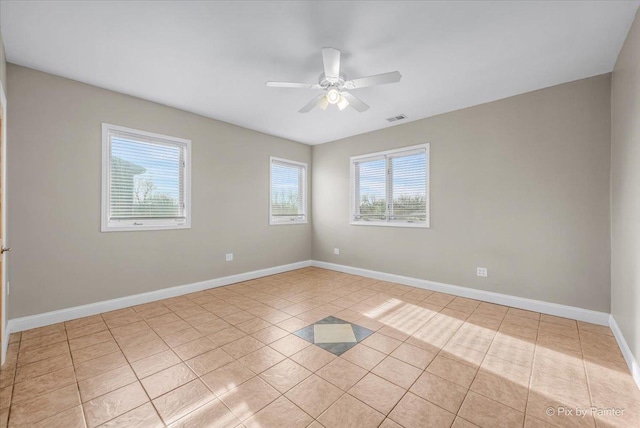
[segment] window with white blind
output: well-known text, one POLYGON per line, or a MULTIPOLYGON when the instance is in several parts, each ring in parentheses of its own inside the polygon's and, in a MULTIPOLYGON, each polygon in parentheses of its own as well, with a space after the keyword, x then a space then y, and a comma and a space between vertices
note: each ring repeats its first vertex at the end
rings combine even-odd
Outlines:
POLYGON ((351 162, 351 225, 368 225, 414 227, 429 227, 429 143, 416 146, 352 157, 351 162))
POLYGON ((123 231, 181 229, 190 227, 190 153, 191 141, 102 123, 103 160, 102 207, 102 232, 123 231))
POLYGON ((307 187, 306 182, 307 164, 288 160, 270 157, 270 224, 274 225, 307 223, 307 187))

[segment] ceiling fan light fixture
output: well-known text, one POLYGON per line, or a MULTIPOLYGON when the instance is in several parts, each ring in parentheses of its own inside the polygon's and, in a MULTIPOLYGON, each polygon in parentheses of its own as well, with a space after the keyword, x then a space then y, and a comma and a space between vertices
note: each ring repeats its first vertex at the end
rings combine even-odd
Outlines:
POLYGON ((337 89, 333 88, 328 91, 327 92, 326 97, 329 103, 332 104, 337 104, 340 100, 341 96, 340 92, 337 89))
POLYGON ((340 98, 337 104, 338 107, 340 111, 344 110, 348 105, 349 107, 349 103, 348 101, 344 96, 340 95, 340 98))
POLYGON ((326 110, 329 104, 329 102, 326 95, 324 96, 318 100, 318 105, 322 110, 326 110))
POLYGON ((385 84, 400 82, 402 75, 397 71, 347 80, 347 76, 340 70, 340 51, 334 48, 322 48, 324 72, 320 74, 318 83, 304 83, 269 81, 265 84, 270 87, 283 88, 293 88, 323 90, 324 92, 318 94, 299 110, 299 113, 307 113, 317 106, 324 110, 331 104, 336 104, 340 111, 350 106, 359 113, 364 112, 369 109, 368 105, 348 91, 352 90, 385 84))

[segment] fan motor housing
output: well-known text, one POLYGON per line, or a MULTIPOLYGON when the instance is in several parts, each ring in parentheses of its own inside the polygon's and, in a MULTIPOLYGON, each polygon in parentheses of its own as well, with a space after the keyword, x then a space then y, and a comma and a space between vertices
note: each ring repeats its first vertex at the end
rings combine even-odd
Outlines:
POLYGON ((329 78, 325 76, 325 73, 322 73, 319 78, 319 84, 324 88, 335 87, 339 89, 343 88, 346 81, 346 75, 340 71, 340 76, 337 78, 329 78))

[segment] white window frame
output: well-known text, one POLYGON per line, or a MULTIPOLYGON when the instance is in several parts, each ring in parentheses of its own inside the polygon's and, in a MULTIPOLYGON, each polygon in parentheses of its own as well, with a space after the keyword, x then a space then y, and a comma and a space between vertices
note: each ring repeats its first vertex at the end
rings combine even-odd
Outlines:
POLYGON ((274 226, 286 225, 307 224, 309 220, 308 205, 308 189, 307 185, 308 167, 307 163, 300 162, 271 156, 269 160, 269 225, 274 226), (303 191, 302 199, 304 218, 302 219, 291 218, 286 220, 274 221, 272 213, 272 199, 273 195, 272 176, 272 169, 273 161, 293 165, 291 166, 302 167, 303 172, 302 177, 302 183, 301 187, 303 191))
POLYGON ((185 229, 191 229, 191 140, 164 135, 125 127, 110 124, 102 122, 102 203, 101 232, 162 230, 185 229), (185 219, 158 219, 152 220, 148 219, 142 220, 131 219, 121 220, 110 220, 110 211, 111 147, 111 133, 130 134, 134 137, 153 141, 155 143, 181 147, 185 148, 183 180, 183 187, 185 219))
MULTIPOLYGON (((430 143, 417 145, 356 156, 350 157, 350 213, 349 224, 356 226, 372 226, 395 227, 418 228, 430 228, 430 162, 431 158, 430 153, 430 143), (422 149, 426 149, 426 172, 425 176, 426 208, 426 220, 423 222, 396 221, 386 220, 374 220, 370 221, 360 220, 355 220, 356 210, 356 193, 355 166, 357 162, 363 161, 369 159, 382 158, 386 159, 391 156, 413 151, 422 149)), ((387 180, 385 180, 385 189, 387 205, 388 210, 390 198, 392 194, 392 190, 389 186, 389 181, 388 177, 390 173, 387 164, 387 180)))

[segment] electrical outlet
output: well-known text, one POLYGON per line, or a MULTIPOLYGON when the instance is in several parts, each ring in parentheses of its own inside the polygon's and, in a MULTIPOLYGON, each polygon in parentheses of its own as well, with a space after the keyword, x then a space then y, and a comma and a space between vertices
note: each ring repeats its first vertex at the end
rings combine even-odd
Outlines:
POLYGON ((339 248, 334 248, 334 255, 339 255, 340 253, 340 252, 339 248))
POLYGON ((233 261, 233 253, 230 253, 226 254, 226 261, 228 262, 233 261))
POLYGON ((488 277, 488 269, 486 268, 481 267, 477 267, 477 276, 482 277, 488 277))

